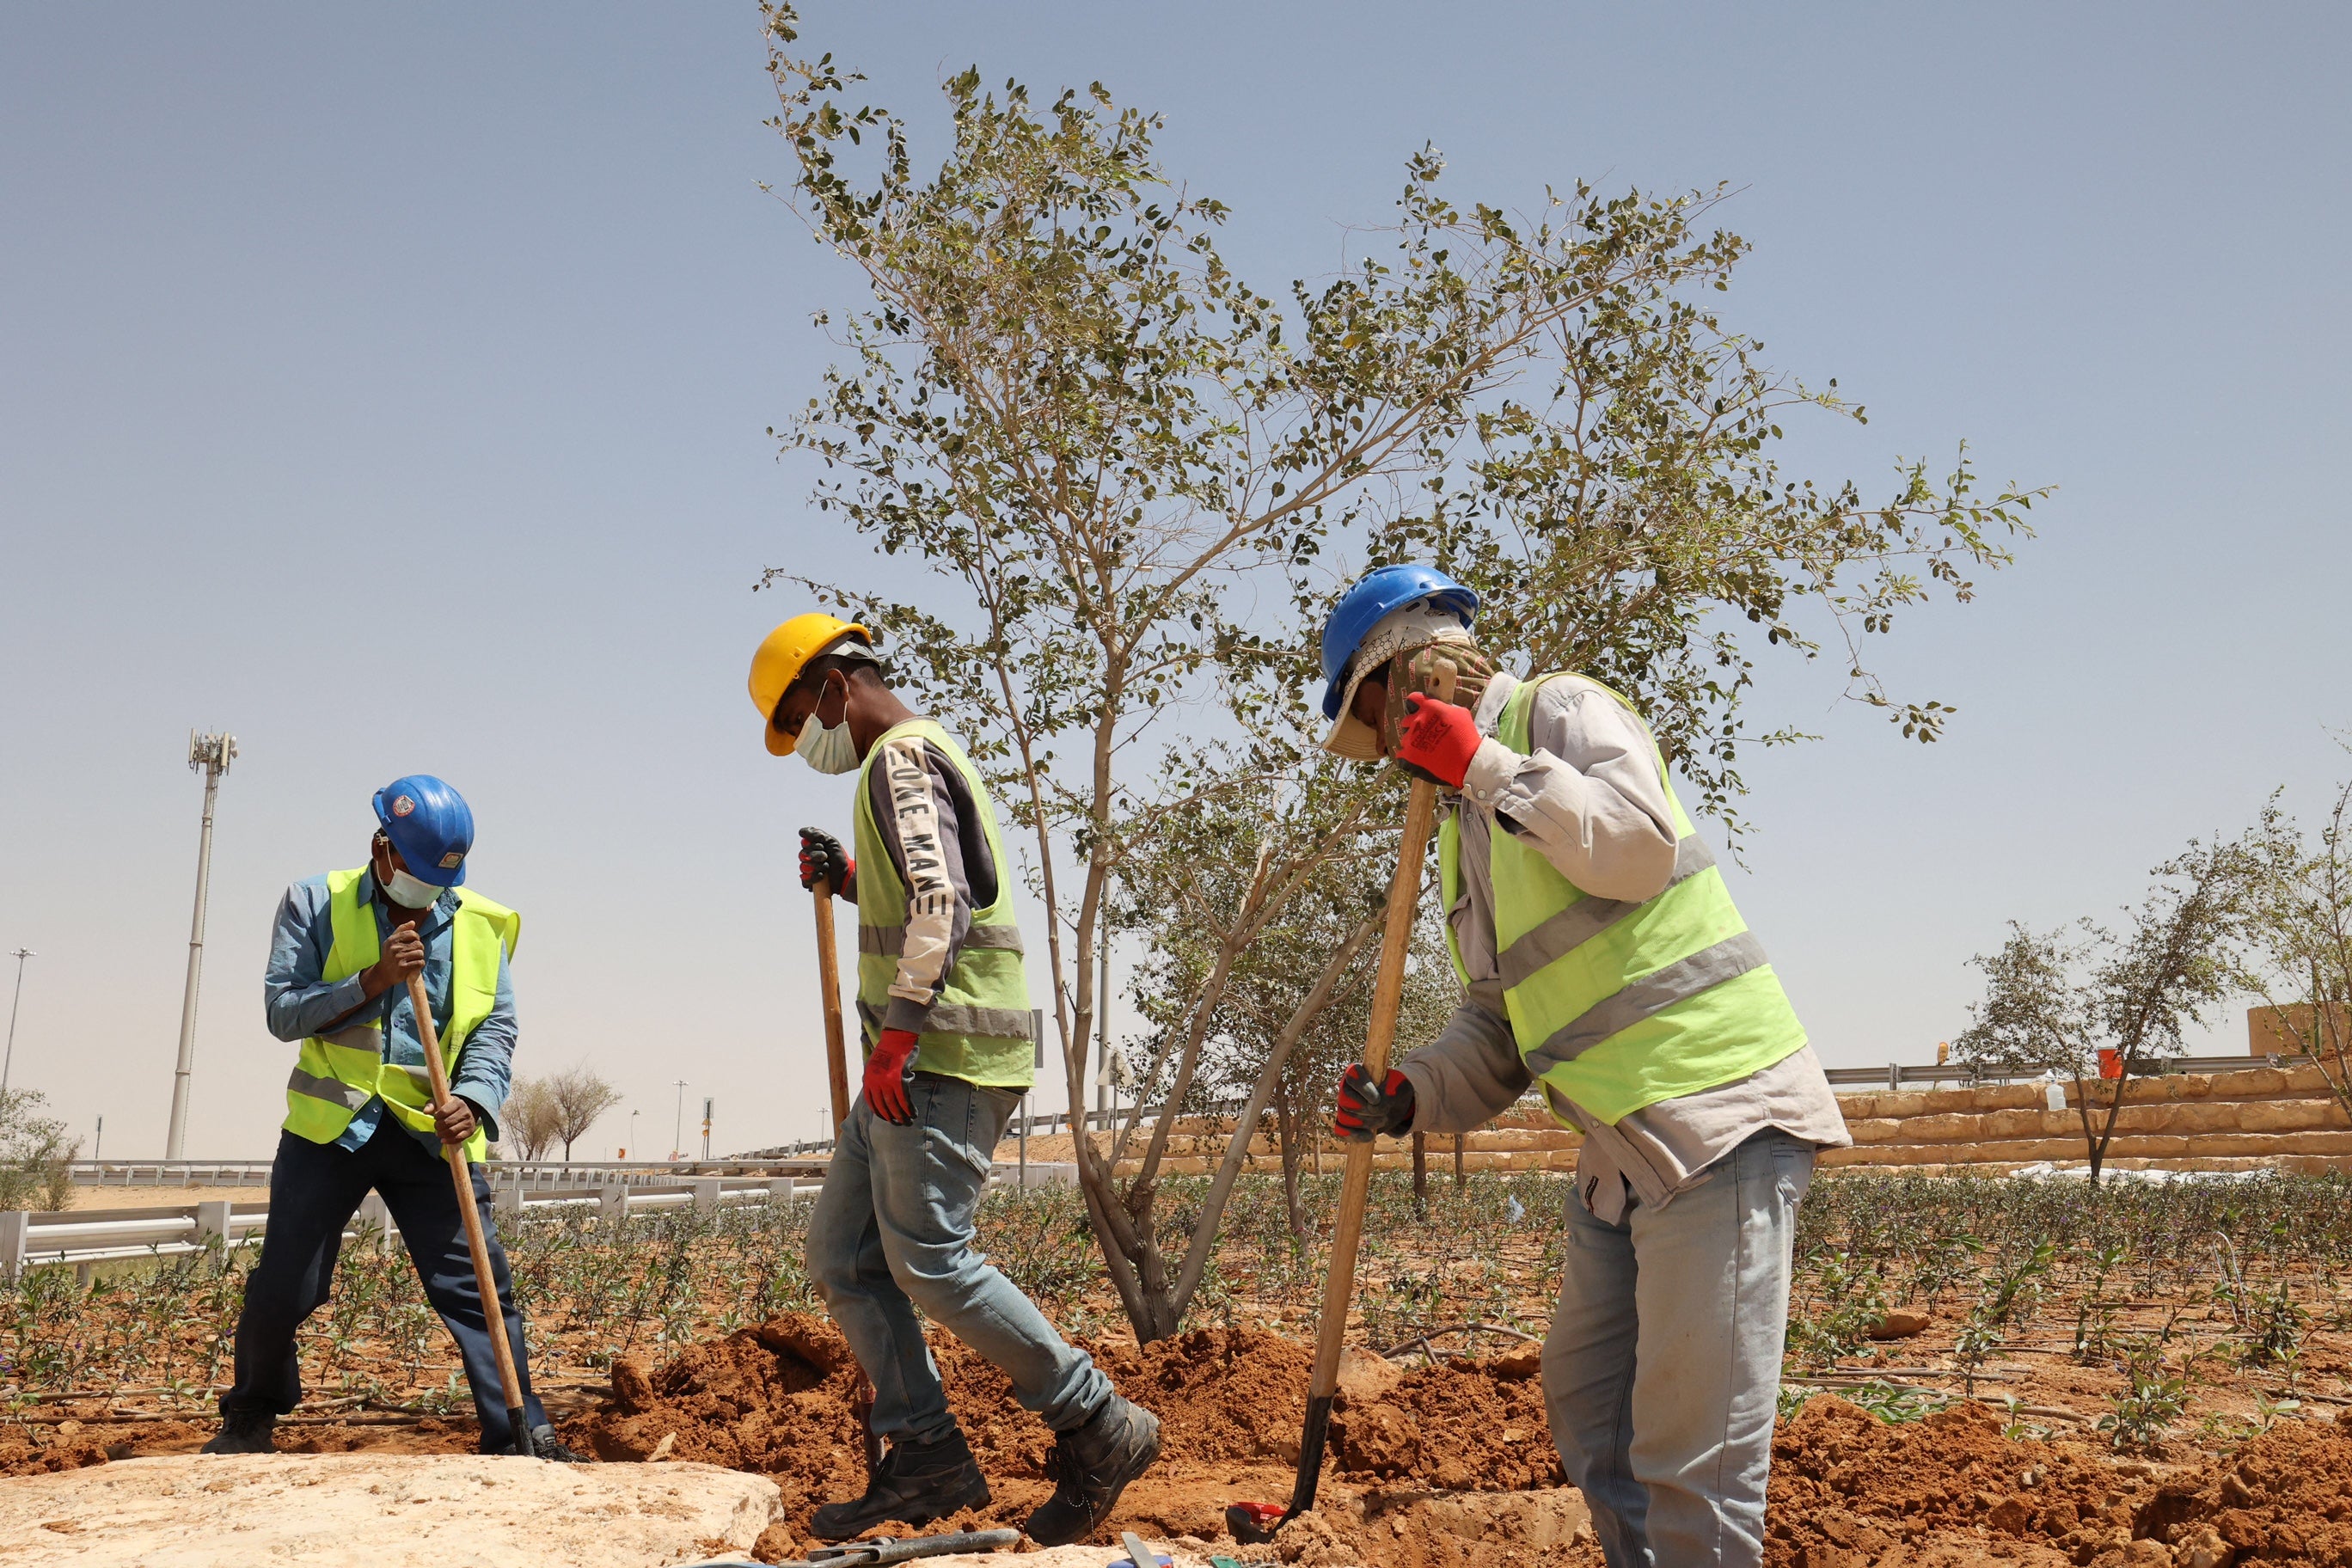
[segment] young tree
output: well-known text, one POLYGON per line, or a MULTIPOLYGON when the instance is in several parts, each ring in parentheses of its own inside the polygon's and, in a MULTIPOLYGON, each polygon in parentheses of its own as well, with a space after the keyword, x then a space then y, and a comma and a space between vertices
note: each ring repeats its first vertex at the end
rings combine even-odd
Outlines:
POLYGON ((560 1134, 562 1112, 550 1079, 522 1077, 514 1079, 499 1116, 502 1146, 516 1151, 512 1157, 527 1161, 539 1161, 560 1134))
POLYGON ((47 1100, 38 1090, 0 1089, 0 1210, 60 1210, 69 1206, 73 1197, 70 1165, 80 1151, 79 1141, 68 1140, 63 1121, 38 1113, 47 1100))
POLYGON ((2037 934, 2017 922, 2000 951, 1971 961, 1987 974, 1986 999, 1971 1006, 1972 1026, 1954 1041, 1955 1059, 2000 1071, 2058 1071, 2072 1077, 2093 1187, 2100 1182, 2130 1077, 2181 1049, 2183 1027, 2241 989, 2239 953, 2253 931, 2266 867, 2267 825, 2232 842, 2199 843, 2151 871, 2158 880, 2119 933, 2084 921, 2080 941, 2037 934), (2113 1052, 2116 1076, 2103 1080, 2098 1068, 2101 1049, 2113 1052))
POLYGON ((545 1089, 553 1104, 553 1140, 562 1142, 564 1162, 571 1161, 573 1142, 584 1134, 604 1113, 618 1105, 624 1097, 615 1088, 583 1063, 561 1071, 545 1079, 545 1089))
POLYGON ((2010 938, 1993 954, 1977 954, 1970 963, 1986 974, 1984 1000, 1969 1005, 1971 1023, 1953 1042, 1953 1059, 1982 1072, 2010 1075, 2056 1073, 2072 1079, 2086 1150, 2095 1144, 2091 1086, 2099 1080, 2098 1048, 2103 1036, 2083 973, 2106 935, 2084 922, 2074 936, 2062 931, 2038 934, 2021 922, 2011 921, 2010 938))
POLYGON ((2258 902, 2256 934, 2245 976, 2246 989, 2261 996, 2284 1036, 2319 1069, 2338 1103, 2352 1117, 2352 1041, 2347 1041, 2347 1012, 2352 1010, 2352 782, 2340 786, 2315 845, 2307 845, 2300 829, 2273 805, 2263 818, 2263 871, 2258 902))
MULTIPOLYGON (((1853 487, 1786 486, 1763 456, 1789 404, 1844 407, 1752 368, 1755 347, 1685 301, 1727 284, 1743 242, 1703 226, 1720 195, 1601 197, 1580 184, 1528 221, 1442 195, 1435 152, 1412 156, 1388 247, 1318 289, 1295 283, 1288 310, 1234 276, 1214 244, 1224 205, 1169 184, 1153 155, 1154 118, 1118 107, 1099 83, 1039 108, 1017 83, 990 94, 970 69, 945 84, 953 139, 936 172, 918 174, 902 121, 854 91, 861 78, 799 50, 792 9, 770 5, 771 67, 793 166, 783 193, 821 241, 859 270, 872 300, 838 324, 845 357, 782 442, 824 464, 815 503, 933 576, 922 606, 775 571, 886 633, 898 679, 956 724, 1028 840, 1028 870, 1047 918, 1038 974, 1048 989, 1071 1103, 1082 1103, 1100 987, 1094 942, 1118 866, 1150 853, 1196 796, 1283 799, 1307 775, 1301 700, 1330 582, 1326 549, 1421 550, 1511 593, 1578 594, 1612 608, 1587 636, 1573 605, 1508 606, 1641 700, 1669 697, 1665 735, 1719 806, 1736 792, 1734 704, 1750 679, 1734 641, 1708 631, 1725 608, 1765 624, 1769 640, 1806 646, 1784 610, 1807 599, 1866 633, 1925 592, 1904 561, 1965 597, 1961 566, 2000 563, 1993 533, 2017 525, 2026 494, 1975 502, 1965 465, 1941 490, 1907 468, 1892 500, 1865 510, 1853 487)), ((1107 1147, 1077 1139, 1079 1179, 1112 1284, 1140 1338, 1173 1332, 1181 1273, 1169 1270, 1152 1215, 1160 1151, 1211 1027, 1184 1026, 1164 1067, 1172 1089, 1133 1181, 1118 1186, 1107 1147)), ((1267 856, 1220 937, 1227 972, 1308 868, 1267 856)), ((1382 778, 1364 826, 1394 831, 1402 792, 1382 778)), ((1932 734, 1940 707, 1908 710, 1911 728, 1932 734)), ((1215 960, 1197 1004, 1214 1015, 1215 960)))
POLYGON ((1297 1155, 1304 1146, 1301 1089, 1349 995, 1370 989, 1372 939, 1380 930, 1395 836, 1384 799, 1364 789, 1368 775, 1317 763, 1278 817, 1217 794, 1201 795, 1176 813, 1180 826, 1121 866, 1150 955, 1132 990, 1151 1030, 1149 1039, 1154 1063, 1189 1056, 1198 1066, 1187 1093, 1163 1089, 1171 1110, 1196 1112, 1211 1100, 1243 1100, 1234 1136, 1192 1233, 1171 1307, 1180 1318, 1207 1260, 1223 1203, 1246 1153, 1245 1128, 1253 1133, 1272 1109, 1297 1231, 1297 1155))

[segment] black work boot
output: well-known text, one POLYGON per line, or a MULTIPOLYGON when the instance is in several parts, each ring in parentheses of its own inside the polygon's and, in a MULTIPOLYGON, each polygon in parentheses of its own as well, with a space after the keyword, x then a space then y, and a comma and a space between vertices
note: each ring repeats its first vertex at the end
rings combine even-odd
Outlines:
POLYGON ((276 1415, 268 1411, 237 1410, 224 1413, 221 1431, 203 1447, 202 1453, 215 1455, 261 1454, 277 1452, 273 1436, 276 1415))
POLYGON ((893 1442, 860 1499, 821 1506, 813 1516, 811 1532, 826 1542, 847 1540, 887 1521, 919 1525, 962 1510, 987 1505, 992 1495, 961 1430, 953 1428, 948 1436, 929 1443, 893 1442))
MULTIPOLYGON (((551 1425, 542 1424, 532 1428, 532 1451, 534 1457, 554 1462, 570 1463, 590 1463, 586 1457, 570 1448, 559 1440, 551 1425)), ((506 1444, 494 1447, 486 1443, 478 1450, 486 1456, 512 1456, 519 1451, 510 1438, 506 1444)))
POLYGON ((1055 1494, 1031 1515, 1024 1528, 1031 1539, 1046 1547, 1083 1542, 1102 1527, 1125 1487, 1158 1457, 1160 1420, 1150 1412, 1116 1394, 1083 1426, 1057 1436, 1055 1447, 1047 1459, 1048 1474, 1057 1481, 1055 1494))

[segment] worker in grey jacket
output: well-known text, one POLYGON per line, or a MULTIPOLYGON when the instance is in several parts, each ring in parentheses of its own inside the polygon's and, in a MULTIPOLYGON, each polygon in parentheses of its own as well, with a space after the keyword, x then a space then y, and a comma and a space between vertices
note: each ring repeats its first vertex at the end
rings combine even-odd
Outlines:
POLYGON ((1359 1063, 1341 1080, 1335 1130, 1344 1138, 1472 1131, 1536 1088, 1557 1120, 1582 1131, 1560 1299, 1542 1354, 1549 1425, 1569 1479, 1586 1494, 1606 1558, 1616 1568, 1759 1563, 1797 1205, 1810 1183, 1816 1149, 1851 1142, 1822 1071, 1758 941, 1740 920, 1709 852, 1673 794, 1657 745, 1628 702, 1599 682, 1569 673, 1519 679, 1486 659, 1470 631, 1477 597, 1439 572, 1410 564, 1373 572, 1337 606, 1323 637, 1328 750, 1359 759, 1390 758, 1451 792, 1440 829, 1441 895, 1464 998, 1442 1032, 1375 1082, 1359 1063))

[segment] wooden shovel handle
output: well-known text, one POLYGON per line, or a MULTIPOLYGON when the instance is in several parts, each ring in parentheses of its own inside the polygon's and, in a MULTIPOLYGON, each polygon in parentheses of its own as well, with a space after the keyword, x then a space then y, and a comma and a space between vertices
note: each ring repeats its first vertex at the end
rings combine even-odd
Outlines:
MULTIPOLYGON (((471 1180, 471 1168, 463 1145, 443 1144, 451 1174, 499 1378, 505 1405, 517 1424, 526 1419, 523 1396, 505 1321, 504 1304, 499 1296, 471 1180)), ((420 974, 408 979, 408 993, 427 1067, 436 1110, 447 1106, 451 1098, 448 1079, 438 1046, 431 1006, 420 974)), ((518 1429, 516 1438, 520 1451, 529 1452, 530 1433, 518 1429)))
MULTIPOLYGON (((1396 871, 1389 893, 1381 950, 1363 1062, 1376 1084, 1384 1080, 1397 1022, 1426 847, 1436 818, 1436 784, 1417 778, 1412 786, 1396 871)), ((1335 1393, 1373 1161, 1374 1142, 1349 1142, 1318 1333, 1309 1399, 1328 1398, 1335 1393)), ((1442 662, 1437 672, 1438 699, 1450 701, 1454 689, 1453 665, 1442 662)))
POLYGON ((821 1000, 826 1038, 828 1075, 836 1142, 851 1105, 833 903, 834 896, 830 883, 820 880, 813 888, 821 1000))

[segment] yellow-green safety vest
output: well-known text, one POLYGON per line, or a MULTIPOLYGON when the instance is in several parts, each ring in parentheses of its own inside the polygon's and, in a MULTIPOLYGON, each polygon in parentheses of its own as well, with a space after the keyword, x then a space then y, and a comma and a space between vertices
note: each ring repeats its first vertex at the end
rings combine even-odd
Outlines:
MULTIPOLYGON (((411 1068, 385 1062, 382 1022, 369 1021, 304 1039, 288 1085, 287 1130, 319 1144, 333 1143, 372 1098, 380 1098, 404 1127, 433 1136, 429 1072, 424 1066, 411 1068)), ((445 1066, 453 1079, 463 1045, 495 1005, 501 952, 511 958, 519 933, 520 914, 470 890, 460 888, 451 931, 450 1016, 437 1040, 445 1066)), ((362 869, 331 872, 327 878, 331 941, 321 980, 331 984, 374 965, 382 952, 374 911, 359 900, 362 869)), ((487 1132, 478 1128, 464 1148, 468 1161, 480 1161, 487 1150, 487 1132)))
POLYGON ((888 742, 912 738, 932 744, 958 769, 967 783, 997 874, 997 898, 987 909, 975 910, 956 962, 940 982, 917 1050, 916 1068, 992 1087, 1025 1090, 1034 1078, 1029 994, 1008 867, 992 800, 978 772, 961 749, 936 721, 920 718, 893 727, 876 742, 857 773, 854 827, 859 933, 858 993, 864 1047, 868 1054, 880 1033, 904 942, 908 892, 892 862, 874 813, 870 773, 888 742))
MULTIPOLYGON (((1644 901, 1590 897, 1517 837, 1503 830, 1490 834, 1496 931, 1503 999, 1521 1055, 1556 1118, 1573 1127, 1564 1099, 1611 1124, 1648 1105, 1737 1081, 1800 1050, 1807 1037, 1759 942, 1738 914, 1710 851, 1675 795, 1662 756, 1654 749, 1678 837, 1676 861, 1667 888, 1644 901)), ((1521 683, 1506 702, 1496 737, 1517 752, 1528 752, 1531 703, 1546 675, 1521 683)), ((1440 827, 1441 889, 1449 910, 1462 894, 1458 818, 1450 815, 1440 827)), ((1470 984, 1450 921, 1446 935, 1459 977, 1470 984)), ((1630 701, 1601 687, 1631 712, 1630 701)))

